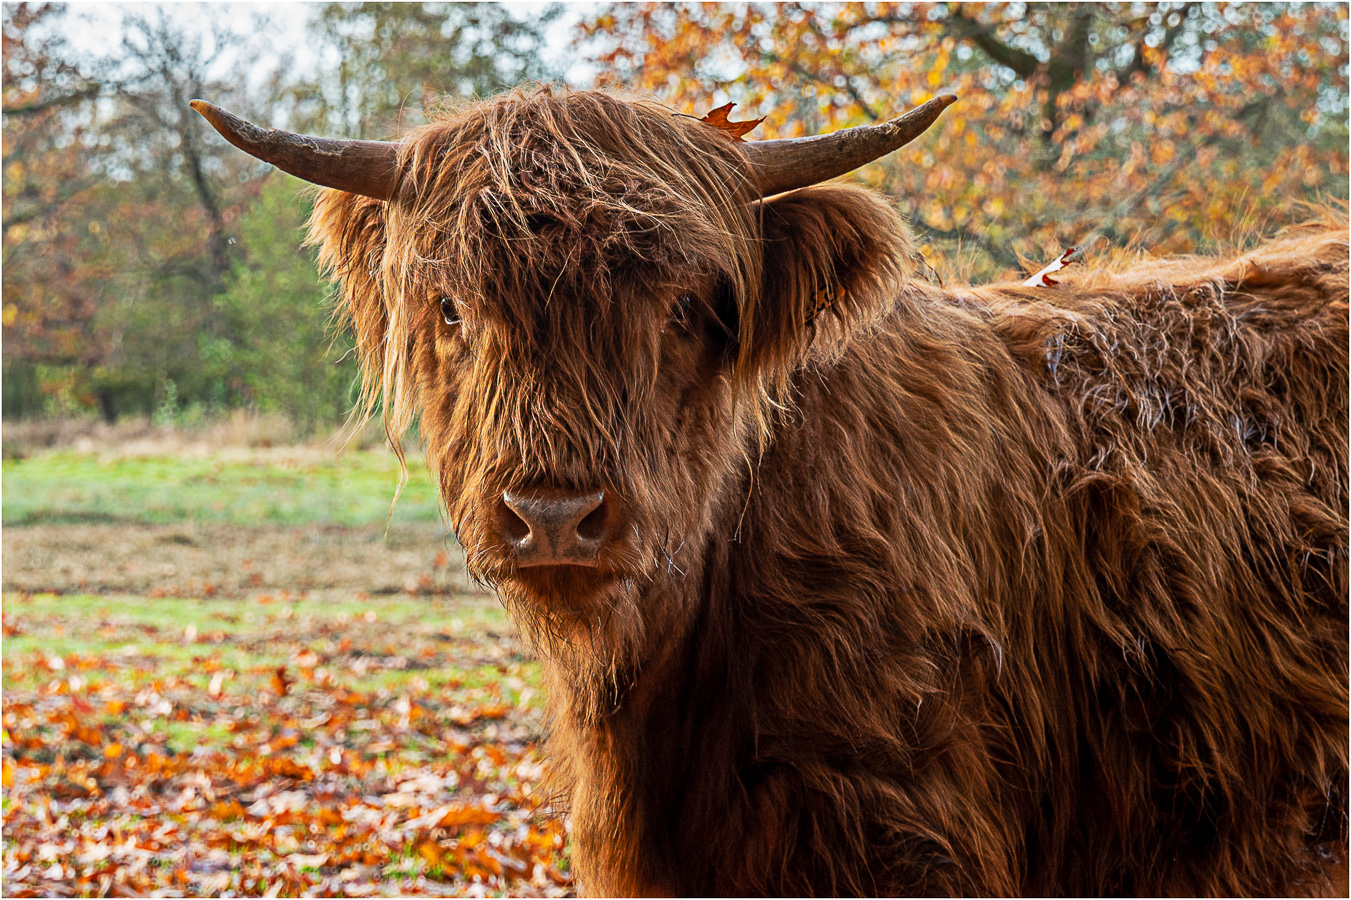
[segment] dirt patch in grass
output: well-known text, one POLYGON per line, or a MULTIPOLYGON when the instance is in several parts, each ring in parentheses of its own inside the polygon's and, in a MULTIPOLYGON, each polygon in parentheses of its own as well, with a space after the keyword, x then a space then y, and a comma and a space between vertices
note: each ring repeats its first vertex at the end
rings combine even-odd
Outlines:
POLYGON ((3 589, 22 592, 143 594, 153 596, 249 597, 286 591, 303 596, 418 594, 430 595, 483 594, 464 574, 462 551, 438 524, 355 527, 333 525, 245 527, 231 524, 190 522, 171 525, 80 525, 8 527, 3 530, 3 589))
MULTIPOLYGON (((378 417, 358 428, 348 441, 348 429, 337 423, 318 427, 310 433, 277 414, 257 414, 236 410, 195 427, 154 424, 145 417, 123 417, 113 424, 90 418, 51 419, 4 422, 2 429, 4 457, 8 459, 21 458, 56 448, 125 452, 134 448, 153 448, 154 453, 182 453, 200 447, 213 454, 224 447, 270 448, 303 445, 331 449, 341 446, 357 449, 382 448, 387 441, 378 417)), ((416 449, 411 439, 404 449, 416 449)))

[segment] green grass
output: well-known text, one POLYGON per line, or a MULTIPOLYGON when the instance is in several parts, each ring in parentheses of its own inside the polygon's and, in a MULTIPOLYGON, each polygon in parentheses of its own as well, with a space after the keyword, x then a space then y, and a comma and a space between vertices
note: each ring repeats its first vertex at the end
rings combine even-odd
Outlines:
POLYGON ((339 457, 323 454, 294 458, 256 456, 237 459, 167 455, 106 458, 94 453, 61 450, 3 463, 3 524, 10 525, 97 523, 172 523, 188 521, 288 525, 326 524, 355 525, 440 521, 435 487, 421 459, 409 459, 410 479, 390 517, 390 508, 398 482, 398 464, 393 455, 382 451, 350 451, 339 457))

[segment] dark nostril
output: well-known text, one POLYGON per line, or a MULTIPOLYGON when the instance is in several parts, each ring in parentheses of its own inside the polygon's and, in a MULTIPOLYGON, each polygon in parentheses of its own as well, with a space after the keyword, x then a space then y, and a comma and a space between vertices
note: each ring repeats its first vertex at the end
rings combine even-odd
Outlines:
POLYGON ((577 525, 577 533, 580 538, 586 541, 598 541, 605 537, 607 521, 606 511, 607 507, 603 495, 596 508, 586 515, 577 525))
POLYGON ((530 534, 531 530, 529 525, 523 518, 510 508, 506 502, 499 501, 498 508, 498 515, 499 527, 503 536, 512 541, 517 542, 525 540, 530 534))

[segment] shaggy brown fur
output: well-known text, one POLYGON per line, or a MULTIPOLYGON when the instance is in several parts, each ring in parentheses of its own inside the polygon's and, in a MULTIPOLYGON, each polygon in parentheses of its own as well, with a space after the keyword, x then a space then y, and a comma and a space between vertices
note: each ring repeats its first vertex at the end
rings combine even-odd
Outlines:
POLYGON ((494 585, 546 660, 554 721, 551 749, 574 814, 574 860, 584 891, 621 894, 1285 894, 1328 889, 1325 869, 1344 859, 1347 831, 1348 283, 1345 227, 1313 227, 1235 259, 1150 263, 1119 274, 1090 273, 1052 290, 1004 286, 940 290, 906 278, 911 251, 897 215, 872 193, 833 185, 750 203, 738 146, 709 127, 649 103, 546 91, 506 95, 449 115, 403 139, 401 193, 388 205, 330 190, 319 198, 311 233, 341 287, 341 310, 355 329, 372 402, 382 396, 394 432, 419 415, 428 457, 474 575, 494 585), (503 490, 602 488, 621 501, 627 527, 596 569, 517 569, 489 520, 503 490), (443 319, 440 297, 451 298, 458 322, 443 319), (840 298, 813 319, 820 296, 840 298))

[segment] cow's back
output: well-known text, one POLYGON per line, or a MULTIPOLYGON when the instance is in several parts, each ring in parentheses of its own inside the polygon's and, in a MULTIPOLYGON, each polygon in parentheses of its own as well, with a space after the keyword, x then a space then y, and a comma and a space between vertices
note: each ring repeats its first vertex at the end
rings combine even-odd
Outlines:
POLYGON ((1070 871, 1111 856, 1110 845, 1131 849, 1112 890, 1198 893, 1297 890, 1314 845, 1344 846, 1346 829, 1347 419, 1347 252, 1345 235, 1311 234, 1277 242, 1236 261, 1205 266, 1190 262, 1163 264, 1078 287, 1061 316, 1037 310, 1039 346, 1032 350, 1019 323, 991 323, 1012 336, 1022 365, 1040 369, 1046 389, 1061 402, 1078 444, 1052 484, 1069 519, 1082 527, 1082 565, 1076 600, 1083 629, 1086 675, 1078 689, 1084 748, 1076 816, 1105 827, 1081 830, 1056 867, 1070 871), (1172 882, 1140 882, 1138 873, 1171 871, 1172 882), (1170 867, 1170 855, 1194 863, 1170 867))
POLYGON ((754 631, 734 663, 758 687, 754 710, 758 767, 806 773, 855 805, 836 814, 824 796, 807 797, 812 820, 794 825, 799 833, 850 833, 912 849, 914 865, 859 871, 813 847, 800 847, 799 871, 826 871, 839 883, 883 892, 1278 893, 1311 889, 1319 879, 1318 848, 1343 845, 1346 832, 1347 274, 1345 234, 1311 233, 1276 242, 1238 260, 1162 263, 1051 290, 1002 287, 961 291, 908 287, 892 320, 832 362, 805 370, 793 410, 757 467, 749 500, 732 510, 745 553, 730 561, 735 626, 754 631))

